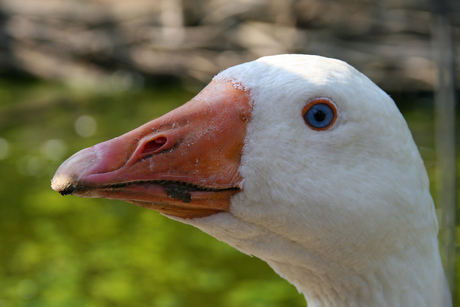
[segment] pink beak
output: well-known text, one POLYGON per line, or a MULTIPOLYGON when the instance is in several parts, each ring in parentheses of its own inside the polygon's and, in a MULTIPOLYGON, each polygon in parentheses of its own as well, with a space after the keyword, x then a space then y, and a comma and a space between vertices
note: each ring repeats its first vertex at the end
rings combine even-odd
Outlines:
POLYGON ((71 194, 83 197, 100 197, 124 200, 131 203, 156 210, 164 214, 184 218, 204 217, 215 213, 228 211, 230 206, 230 198, 241 190, 243 179, 239 172, 240 163, 247 125, 250 119, 252 109, 249 92, 236 88, 231 82, 212 81, 205 89, 189 102, 167 114, 121 136, 83 150, 73 155, 60 166, 52 180, 52 188, 64 195, 71 194))

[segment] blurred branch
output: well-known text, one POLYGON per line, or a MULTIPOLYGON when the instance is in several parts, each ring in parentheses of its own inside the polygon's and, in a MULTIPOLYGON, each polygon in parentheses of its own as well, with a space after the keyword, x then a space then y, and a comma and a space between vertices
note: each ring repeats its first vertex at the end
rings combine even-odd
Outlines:
POLYGON ((455 294, 454 288, 455 276, 455 243, 456 221, 457 187, 457 181, 456 118, 455 77, 455 49, 451 24, 451 6, 448 0, 433 0, 433 39, 435 55, 438 68, 438 75, 435 96, 436 151, 438 164, 438 183, 437 187, 438 203, 441 207, 442 211, 441 220, 441 240, 446 274, 452 295, 455 294))
POLYGON ((97 84, 102 79, 110 77, 116 70, 138 71, 146 76, 167 75, 206 82, 216 73, 230 66, 265 55, 283 53, 311 53, 343 59, 359 69, 387 90, 432 90, 436 79, 436 67, 430 52, 430 32, 431 16, 424 2, 416 1, 407 7, 388 1, 373 2, 369 0, 344 2, 332 2, 316 0, 262 1, 222 1, 161 0, 105 1, 3 0, 0 4, 0 72, 16 71, 44 78, 71 80, 97 84))

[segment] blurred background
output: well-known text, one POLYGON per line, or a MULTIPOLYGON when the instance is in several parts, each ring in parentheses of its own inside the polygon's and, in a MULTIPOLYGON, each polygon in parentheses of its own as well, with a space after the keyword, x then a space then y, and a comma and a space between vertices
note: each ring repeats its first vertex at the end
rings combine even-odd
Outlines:
POLYGON ((62 161, 78 150, 119 135, 163 114, 189 100, 218 72, 228 67, 266 55, 285 53, 317 54, 345 60, 367 75, 393 97, 408 122, 428 169, 441 226, 440 245, 448 277, 456 295, 460 286, 454 283, 459 268, 455 269, 457 244, 455 211, 456 205, 456 151, 454 95, 459 86, 458 56, 454 51, 460 44, 460 18, 458 2, 411 0, 354 0, 348 1, 302 0, 270 1, 254 0, 129 0, 0 0, 0 307, 25 306, 305 306, 304 298, 289 284, 276 275, 265 263, 247 256, 193 228, 170 220, 155 212, 117 201, 61 196, 50 189, 50 179, 62 161))

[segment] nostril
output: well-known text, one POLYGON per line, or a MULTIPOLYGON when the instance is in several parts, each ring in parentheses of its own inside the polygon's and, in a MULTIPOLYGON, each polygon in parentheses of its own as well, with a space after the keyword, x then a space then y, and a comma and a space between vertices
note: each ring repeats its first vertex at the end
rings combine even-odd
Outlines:
POLYGON ((143 152, 141 153, 146 154, 152 154, 158 152, 167 142, 167 138, 162 136, 160 136, 148 142, 144 145, 143 152))

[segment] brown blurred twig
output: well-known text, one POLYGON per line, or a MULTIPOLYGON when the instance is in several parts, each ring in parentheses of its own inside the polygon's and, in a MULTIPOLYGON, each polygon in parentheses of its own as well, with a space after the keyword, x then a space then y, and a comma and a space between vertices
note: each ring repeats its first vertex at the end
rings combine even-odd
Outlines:
POLYGON ((72 80, 89 83, 96 83, 118 70, 137 71, 146 76, 167 75, 207 82, 214 74, 227 67, 265 55, 281 53, 311 53, 340 58, 355 66, 387 90, 429 90, 433 88, 436 77, 436 67, 430 51, 430 33, 431 17, 429 9, 424 2, 412 2, 409 6, 387 0, 377 2, 368 0, 342 2, 313 0, 265 1, 244 1, 138 0, 128 1, 106 0, 66 1, 44 0, 1 0, 0 5, 0 72, 21 72, 44 78, 72 80))

